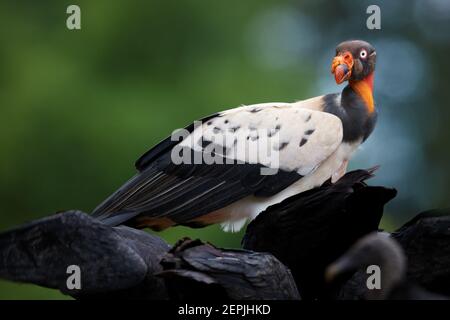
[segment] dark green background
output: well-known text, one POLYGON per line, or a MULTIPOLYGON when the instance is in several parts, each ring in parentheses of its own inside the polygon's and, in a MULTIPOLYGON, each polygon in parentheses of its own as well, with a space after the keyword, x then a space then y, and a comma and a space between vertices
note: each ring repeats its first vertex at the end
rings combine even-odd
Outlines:
MULTIPOLYGON (((329 68, 336 44, 350 38, 366 39, 377 48, 378 63, 375 78, 375 97, 380 113, 378 128, 352 162, 352 168, 382 164, 374 183, 399 188, 399 195, 388 207, 382 226, 391 230, 421 210, 449 205, 449 109, 450 3, 444 0, 416 1, 319 1, 238 0, 219 1, 199 0, 159 1, 9 1, 0 2, 0 231, 63 210, 76 208, 88 212, 134 173, 133 162, 144 152, 175 129, 205 115, 242 104, 275 101, 293 101, 340 90, 334 83, 329 68), (69 4, 79 4, 82 15, 82 30, 72 32, 66 28, 66 9, 69 4), (377 4, 381 7, 382 30, 366 29, 366 9, 369 4, 377 4)), ((223 233, 216 225, 200 230, 174 228, 159 234, 172 243, 182 236, 199 237, 221 246, 238 247, 242 234, 223 233)), ((0 298, 64 298, 58 291, 0 281, 0 298)))

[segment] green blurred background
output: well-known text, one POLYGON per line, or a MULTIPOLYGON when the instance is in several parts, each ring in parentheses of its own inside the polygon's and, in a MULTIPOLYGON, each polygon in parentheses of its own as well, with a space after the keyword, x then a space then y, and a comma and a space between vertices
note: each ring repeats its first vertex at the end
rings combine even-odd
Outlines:
MULTIPOLYGON (((219 1, 197 0, 160 1, 103 0, 89 1, 22 1, 2 0, 0 7, 0 231, 63 210, 76 208, 88 212, 135 173, 133 162, 144 152, 175 129, 205 115, 242 104, 275 101, 293 101, 340 90, 334 83, 329 70, 336 43, 351 38, 363 38, 377 47, 378 62, 375 83, 375 96, 380 115, 377 129, 352 162, 352 168, 382 165, 372 183, 399 188, 399 195, 387 208, 382 227, 392 230, 420 211, 428 208, 448 206, 450 202, 447 191, 450 182, 449 113, 450 0, 388 1, 321 1, 237 0, 219 1), (66 28, 66 7, 74 3, 81 7, 82 30, 71 31, 66 28), (381 7, 382 30, 366 29, 366 8, 371 3, 381 7)), ((198 230, 177 227, 159 234, 171 243, 183 236, 198 237, 224 247, 239 247, 242 234, 224 233, 216 226, 198 230)), ((0 299, 65 299, 58 291, 0 280, 0 299)))

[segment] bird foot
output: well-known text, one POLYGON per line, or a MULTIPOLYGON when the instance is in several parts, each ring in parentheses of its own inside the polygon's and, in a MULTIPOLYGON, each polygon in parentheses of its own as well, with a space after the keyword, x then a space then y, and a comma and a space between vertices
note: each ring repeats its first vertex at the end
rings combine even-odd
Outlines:
POLYGON ((349 160, 344 160, 341 165, 335 173, 334 172, 331 178, 331 182, 333 183, 337 182, 340 178, 344 176, 346 172, 349 160))

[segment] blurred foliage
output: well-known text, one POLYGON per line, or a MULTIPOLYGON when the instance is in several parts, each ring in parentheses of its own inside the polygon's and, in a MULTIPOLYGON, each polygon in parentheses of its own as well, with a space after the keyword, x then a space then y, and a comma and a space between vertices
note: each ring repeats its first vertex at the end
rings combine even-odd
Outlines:
MULTIPOLYGON (((362 38, 387 48, 385 39, 406 40, 421 54, 422 72, 412 74, 426 78, 427 88, 416 87, 401 99, 379 92, 384 122, 392 124, 393 132, 421 146, 392 165, 383 164, 378 182, 400 188, 399 200, 392 205, 382 226, 392 229, 420 209, 415 203, 428 207, 450 205, 446 192, 449 186, 449 114, 448 65, 449 37, 438 34, 448 31, 449 8, 440 0, 430 1, 426 11, 420 1, 375 1, 382 8, 382 31, 369 31, 365 27, 367 1, 279 1, 275 0, 217 1, 196 0, 182 1, 86 1, 19 1, 8 0, 0 2, 0 170, 0 231, 61 210, 76 208, 88 212, 134 173, 133 162, 145 151, 174 130, 202 116, 237 105, 271 101, 292 101, 325 93, 323 88, 340 89, 333 85, 328 66, 337 43, 348 38, 362 38), (82 14, 82 30, 70 32, 65 25, 68 4, 79 4, 82 14), (415 134, 395 130, 401 123, 410 128, 415 134), (392 170, 405 173, 396 180, 390 180, 392 170), (436 7, 440 14, 425 14, 436 7), (416 165, 405 171, 410 162, 416 165)), ((217 225, 202 229, 174 228, 159 234, 171 243, 183 236, 198 237, 224 247, 239 247, 242 234, 222 233, 217 225)), ((64 297, 53 290, 0 281, 0 298, 59 298, 64 297)), ((363 152, 370 160, 359 160, 353 166, 369 166, 380 152, 386 159, 396 151, 389 148, 389 140, 381 135, 381 149, 366 147, 363 152)), ((393 70, 385 80, 400 86, 395 68, 411 52, 394 50, 394 61, 385 61, 386 70, 393 70)))

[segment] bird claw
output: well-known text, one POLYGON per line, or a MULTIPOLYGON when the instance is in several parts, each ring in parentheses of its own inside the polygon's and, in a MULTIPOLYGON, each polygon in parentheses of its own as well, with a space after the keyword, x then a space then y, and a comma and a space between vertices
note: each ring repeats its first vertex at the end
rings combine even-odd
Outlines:
POLYGON ((341 165, 336 172, 332 174, 331 181, 332 183, 336 183, 339 179, 345 175, 347 168, 349 160, 344 160, 341 165))

